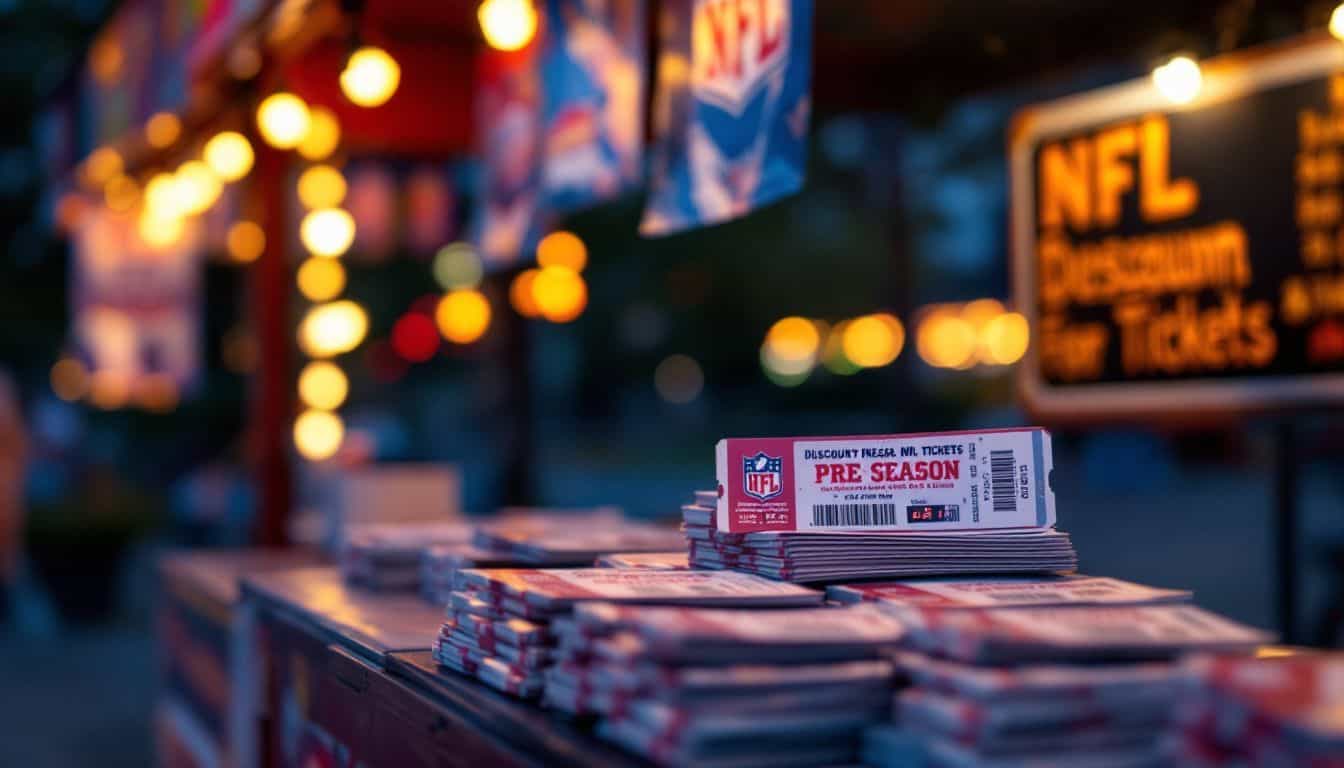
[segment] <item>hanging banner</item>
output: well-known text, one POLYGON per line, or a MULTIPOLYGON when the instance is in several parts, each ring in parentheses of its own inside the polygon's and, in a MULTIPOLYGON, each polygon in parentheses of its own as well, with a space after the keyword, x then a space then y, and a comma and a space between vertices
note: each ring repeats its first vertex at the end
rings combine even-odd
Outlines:
POLYGON ((547 211, 566 212, 610 200, 634 188, 642 178, 645 6, 643 0, 547 0, 542 61, 543 93, 543 155, 542 188, 547 211))
POLYGON ((189 221, 182 236, 172 245, 151 248, 137 235, 135 219, 92 204, 83 216, 74 241, 74 266, 71 279, 72 327, 80 354, 93 374, 110 374, 133 395, 145 381, 171 380, 180 391, 193 383, 200 369, 200 270, 198 226, 189 221))
POLYGON ((536 51, 534 45, 520 52, 506 53, 490 50, 482 53, 478 69, 475 114, 482 166, 478 179, 476 210, 472 240, 488 268, 509 267, 530 255, 539 236, 540 171, 541 97, 536 51))
POLYGON ((1030 351, 1019 368, 1020 389, 1028 406, 1044 416, 1117 417, 1269 408, 1344 399, 1344 46, 1325 36, 1209 61, 1203 67, 1203 86, 1190 103, 1175 105, 1147 78, 1027 109, 1018 115, 1010 136, 1013 252, 1016 300, 1033 330, 1030 351))
POLYGON ((763 0, 751 4, 732 0, 669 0, 661 4, 658 88, 655 104, 655 143, 650 194, 640 229, 642 235, 662 235, 734 219, 800 190, 805 178, 807 132, 809 127, 812 53, 812 0, 763 0))

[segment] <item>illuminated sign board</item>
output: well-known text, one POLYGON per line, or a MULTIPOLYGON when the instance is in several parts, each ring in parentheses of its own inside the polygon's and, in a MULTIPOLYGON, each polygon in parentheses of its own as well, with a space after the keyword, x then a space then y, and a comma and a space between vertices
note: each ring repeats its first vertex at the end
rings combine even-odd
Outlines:
POLYGON ((1017 116, 1009 136, 1015 300, 1032 325, 1031 349, 1019 368, 1019 384, 1028 408, 1043 416, 1113 417, 1272 408, 1344 400, 1344 46, 1328 36, 1211 60, 1204 65, 1203 88, 1189 104, 1173 105, 1146 78, 1028 108, 1017 116))

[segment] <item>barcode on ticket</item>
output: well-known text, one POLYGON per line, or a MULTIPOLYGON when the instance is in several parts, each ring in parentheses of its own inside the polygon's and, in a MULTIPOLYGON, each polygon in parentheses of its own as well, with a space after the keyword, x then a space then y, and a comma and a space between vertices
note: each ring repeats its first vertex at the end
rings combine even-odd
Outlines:
POLYGON ((829 527, 840 526, 893 526, 898 524, 897 505, 886 503, 866 503, 862 504, 820 504, 812 506, 812 525, 829 527))
POLYGON ((1017 508, 1016 497, 1016 462, 1013 450, 993 450, 990 454, 990 481, 992 489, 992 508, 994 512, 1016 512, 1017 508))

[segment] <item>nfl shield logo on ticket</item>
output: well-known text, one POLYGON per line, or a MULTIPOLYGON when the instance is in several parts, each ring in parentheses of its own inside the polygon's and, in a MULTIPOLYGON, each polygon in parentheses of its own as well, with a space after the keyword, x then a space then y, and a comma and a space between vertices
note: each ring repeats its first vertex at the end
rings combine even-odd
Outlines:
POLYGON ((743 490, 746 495, 760 501, 765 501, 780 495, 782 491, 782 458, 769 456, 763 452, 759 452, 754 456, 743 458, 743 490))

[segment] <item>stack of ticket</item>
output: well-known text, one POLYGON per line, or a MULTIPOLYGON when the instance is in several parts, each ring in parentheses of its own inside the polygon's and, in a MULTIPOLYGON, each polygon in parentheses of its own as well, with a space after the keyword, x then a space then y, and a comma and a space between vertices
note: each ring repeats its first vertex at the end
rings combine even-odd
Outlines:
POLYGON ((901 621, 907 631, 903 651, 896 656, 899 672, 911 684, 896 696, 894 724, 868 732, 864 759, 874 766, 904 765, 921 760, 941 765, 1079 765, 1120 766, 1161 764, 1163 736, 1180 688, 1179 656, 1200 651, 1246 652, 1271 639, 1263 632, 1234 623, 1174 598, 1168 591, 1120 583, 1094 593, 1079 579, 1071 587, 1051 586, 1059 604, 1042 607, 1033 601, 1047 590, 1019 590, 1020 603, 1035 607, 973 607, 985 601, 985 589, 933 590, 902 604, 893 592, 882 598, 881 609, 901 621))
POLYGON ((525 566, 525 562, 512 552, 484 549, 469 543, 428 547, 423 553, 420 562, 420 575, 421 595, 427 601, 441 605, 448 605, 452 592, 462 590, 466 587, 462 571, 475 568, 493 568, 525 566))
POLYGON ((472 525, 462 522, 445 523, 374 524, 350 527, 338 558, 340 569, 346 581, 371 588, 389 590, 414 590, 421 585, 421 556, 428 547, 443 545, 466 545, 476 533, 472 525))
POLYGON ((816 582, 929 575, 1050 573, 1074 571, 1078 561, 1069 535, 1055 529, 1055 500, 1048 482, 1052 468, 1049 434, 1040 428, 933 434, 854 437, 728 439, 718 442, 716 453, 718 489, 682 509, 692 563, 702 567, 730 568, 782 580, 816 582))
POLYGON ((509 552, 527 564, 561 567, 590 565, 600 556, 615 553, 644 553, 667 552, 682 549, 682 536, 674 529, 630 521, 596 512, 597 516, 552 515, 546 516, 531 515, 507 517, 480 526, 472 543, 482 550, 509 552))
POLYGON ((623 569, 658 570, 687 570, 691 568, 687 553, 682 550, 672 552, 626 553, 615 553, 598 557, 594 563, 595 567, 603 567, 623 569))
POLYGON ((631 606, 597 603, 578 606, 571 617, 555 622, 557 664, 547 671, 544 703, 568 713, 601 717, 597 733, 654 762, 667 765, 816 765, 853 761, 864 728, 888 717, 894 679, 892 662, 881 657, 903 635, 900 622, 872 608, 813 608, 761 611, 631 606))
POLYGON ((749 607, 785 607, 821 604, 823 594, 795 585, 778 583, 745 574, 666 570, 589 568, 585 569, 469 569, 461 572, 462 588, 451 593, 448 615, 432 648, 440 664, 477 677, 493 688, 524 698, 536 697, 544 688, 543 672, 552 662, 557 638, 554 625, 581 603, 603 601, 631 604, 659 604, 749 607))
POLYGON ((952 578, 931 578, 832 585, 826 588, 827 599, 844 604, 869 602, 898 613, 905 609, 917 607, 940 608, 978 608, 1080 605, 1134 605, 1189 601, 1193 595, 1189 591, 1153 587, 1111 578, 1075 574, 1059 576, 952 578))
POLYGON ((1176 714, 1177 729, 1170 744, 1173 763, 1185 766, 1344 766, 1344 653, 1306 652, 1260 658, 1217 656, 1194 658, 1185 666, 1185 689, 1176 714))

